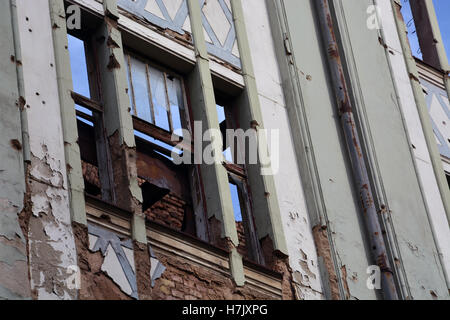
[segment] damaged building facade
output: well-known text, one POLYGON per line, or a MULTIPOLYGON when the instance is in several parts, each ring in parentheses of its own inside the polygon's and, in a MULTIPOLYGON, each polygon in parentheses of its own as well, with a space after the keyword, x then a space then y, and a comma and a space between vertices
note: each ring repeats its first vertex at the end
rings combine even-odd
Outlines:
POLYGON ((134 299, 145 300, 170 299, 336 299, 449 299, 450 277, 450 177, 450 90, 449 67, 432 0, 410 0, 423 60, 413 58, 399 0, 8 0, 0 2, 0 135, 0 299, 134 299), (250 143, 254 134, 261 152, 271 154, 269 163, 238 156, 250 146, 225 142, 228 132, 245 132, 250 143), (216 162, 197 161, 196 153, 211 150, 216 162), (223 134, 218 138, 208 133, 212 129, 223 134), (195 160, 178 163, 178 158, 195 160))

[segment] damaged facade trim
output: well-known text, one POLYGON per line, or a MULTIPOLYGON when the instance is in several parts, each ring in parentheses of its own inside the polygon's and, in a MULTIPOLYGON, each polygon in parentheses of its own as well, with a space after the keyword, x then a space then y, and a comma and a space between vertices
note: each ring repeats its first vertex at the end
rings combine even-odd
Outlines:
POLYGON ((67 180, 70 196, 70 206, 72 221, 83 225, 87 225, 85 210, 84 189, 84 185, 81 164, 80 150, 77 142, 78 138, 75 108, 75 104, 69 93, 73 90, 72 75, 70 64, 70 59, 68 50, 66 18, 64 0, 49 0, 50 12, 55 53, 55 67, 57 75, 58 85, 58 93, 60 101, 61 115, 64 143, 65 158, 67 169, 67 180))
MULTIPOLYGON (((209 228, 213 232, 220 232, 220 238, 224 239, 229 242, 231 268, 234 280, 239 285, 244 285, 244 277, 242 260, 241 256, 237 254, 238 238, 233 211, 230 191, 228 185, 228 179, 225 168, 219 164, 208 165, 202 164, 200 168, 203 181, 207 207, 209 228), (218 223, 219 230, 213 225, 218 223)), ((195 67, 189 76, 188 84, 190 91, 193 116, 194 120, 201 120, 205 127, 204 130, 211 129, 219 129, 218 117, 216 111, 216 105, 211 75, 209 67, 209 61, 205 43, 201 15, 201 9, 198 0, 188 0, 188 7, 190 12, 191 22, 191 28, 193 36, 197 62, 195 67)), ((223 241, 220 239, 210 239, 213 243, 223 241)))
MULTIPOLYGON (((96 226, 92 224, 88 224, 88 230, 89 234, 96 237, 96 242, 94 238, 90 238, 90 250, 93 252, 101 251, 103 257, 106 257, 110 246, 114 251, 109 254, 115 254, 119 262, 131 290, 131 292, 125 292, 132 297, 138 300, 138 295, 136 279, 136 275, 134 270, 134 259, 130 261, 130 257, 125 253, 124 248, 130 249, 128 251, 133 251, 133 244, 131 239, 126 239, 122 240, 117 234, 102 228, 96 226)), ((109 274, 112 271, 107 268, 104 261, 102 268, 103 271, 109 274)), ((114 275, 110 275, 115 282, 116 282, 114 275)), ((127 289, 123 288, 121 290, 127 291, 127 289)), ((120 282, 117 284, 122 287, 120 282)))
MULTIPOLYGON (((273 243, 273 249, 283 255, 287 255, 286 239, 285 238, 280 215, 278 199, 274 182, 272 175, 262 175, 262 163, 255 165, 247 165, 249 183, 252 187, 253 201, 258 238, 261 240, 268 235, 273 243)), ((239 118, 242 129, 246 130, 254 127, 254 123, 258 123, 258 129, 263 129, 264 127, 255 78, 252 59, 245 26, 243 9, 240 0, 231 0, 232 9, 242 66, 242 73, 244 78, 245 88, 239 99, 239 118)), ((263 141, 262 144, 267 149, 267 141, 263 141)))

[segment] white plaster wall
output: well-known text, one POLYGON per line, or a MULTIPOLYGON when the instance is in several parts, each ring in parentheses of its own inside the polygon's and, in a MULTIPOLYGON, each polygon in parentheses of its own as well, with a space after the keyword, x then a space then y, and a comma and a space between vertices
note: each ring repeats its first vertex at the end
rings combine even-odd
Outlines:
POLYGON ((29 240, 30 252, 30 266, 32 282, 32 289, 36 290, 38 299, 70 299, 75 298, 75 292, 66 288, 66 278, 73 272, 66 268, 77 265, 74 237, 72 231, 67 187, 63 137, 61 119, 51 26, 49 5, 48 0, 35 0, 31 1, 17 1, 24 75, 28 121, 30 138, 30 146, 32 158, 31 170, 32 210, 33 215, 30 220, 29 240))
POLYGON ((397 30, 393 12, 390 0, 377 0, 380 9, 381 21, 385 36, 385 41, 389 48, 394 53, 389 55, 393 70, 393 74, 400 99, 402 110, 411 142, 415 147, 414 152, 416 164, 419 172, 419 176, 424 190, 427 204, 430 214, 430 221, 442 255, 447 276, 450 274, 450 231, 448 222, 432 165, 419 116, 415 102, 413 93, 397 30))
POLYGON ((279 130, 280 136, 279 144, 280 164, 278 173, 274 177, 288 249, 290 264, 293 271, 299 294, 301 299, 323 299, 323 292, 318 267, 317 255, 303 191, 292 138, 289 123, 274 46, 271 33, 267 9, 264 1, 258 0, 246 0, 242 2, 254 69, 265 128, 279 130))

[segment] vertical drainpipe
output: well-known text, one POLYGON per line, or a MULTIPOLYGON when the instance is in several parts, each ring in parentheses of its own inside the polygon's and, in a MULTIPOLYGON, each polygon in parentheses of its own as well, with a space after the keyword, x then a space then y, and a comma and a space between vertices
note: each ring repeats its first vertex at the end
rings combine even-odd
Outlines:
POLYGON ((355 186, 360 198, 361 212, 363 216, 369 236, 371 251, 374 260, 381 269, 381 274, 382 290, 384 298, 388 300, 397 300, 398 296, 393 274, 387 254, 382 232, 378 218, 378 214, 376 209, 366 163, 362 148, 353 113, 353 109, 348 90, 338 45, 335 34, 335 29, 332 18, 328 0, 319 0, 316 1, 324 45, 327 51, 327 56, 337 102, 338 111, 340 115, 340 119, 352 168, 355 186))
POLYGON ((400 0, 391 0, 401 44, 410 78, 415 100, 428 149, 432 165, 448 220, 450 220, 450 192, 443 167, 442 162, 434 134, 430 117, 420 80, 418 69, 414 58, 413 58, 407 35, 406 27, 401 14, 400 9, 401 7, 400 0))

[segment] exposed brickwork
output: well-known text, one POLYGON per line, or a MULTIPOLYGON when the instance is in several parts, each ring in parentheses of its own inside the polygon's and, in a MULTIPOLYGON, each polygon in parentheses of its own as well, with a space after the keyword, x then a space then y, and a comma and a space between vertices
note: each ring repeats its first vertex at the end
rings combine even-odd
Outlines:
POLYGON ((248 256, 248 250, 246 240, 244 225, 245 224, 241 221, 242 222, 236 222, 236 227, 238 236, 239 244, 238 248, 237 249, 239 253, 243 256, 248 256))
POLYGON ((83 176, 85 181, 99 188, 101 187, 99 176, 99 174, 98 167, 87 162, 83 161, 82 162, 82 170, 83 176))
POLYGON ((320 226, 314 226, 313 231, 314 239, 316 244, 318 256, 323 258, 324 263, 326 270, 328 274, 328 279, 329 285, 331 292, 331 298, 334 300, 340 300, 340 295, 338 283, 338 276, 333 263, 331 250, 329 241, 326 227, 320 226))
POLYGON ((151 284, 150 270, 151 268, 150 257, 147 245, 134 241, 134 256, 136 271, 136 278, 138 290, 139 299, 144 300, 150 300, 152 291, 151 284))
POLYGON ((176 195, 171 193, 166 195, 162 200, 154 204, 152 207, 145 211, 146 217, 150 220, 169 227, 176 230, 181 231, 183 223, 185 211, 185 205, 187 204, 176 195))
POLYGON ((274 250, 273 243, 270 237, 266 236, 261 242, 262 250, 267 267, 283 275, 282 284, 282 291, 284 300, 291 300, 296 298, 295 293, 295 289, 293 285, 292 269, 290 268, 288 260, 288 256, 283 255, 282 253, 274 250))
POLYGON ((169 300, 230 300, 234 299, 239 300, 243 299, 248 300, 256 300, 279 299, 277 296, 273 295, 259 293, 246 286, 242 287, 237 287, 234 283, 231 278, 182 258, 177 256, 168 256, 158 253, 158 258, 167 268, 160 279, 156 280, 152 293, 152 299, 169 300))

